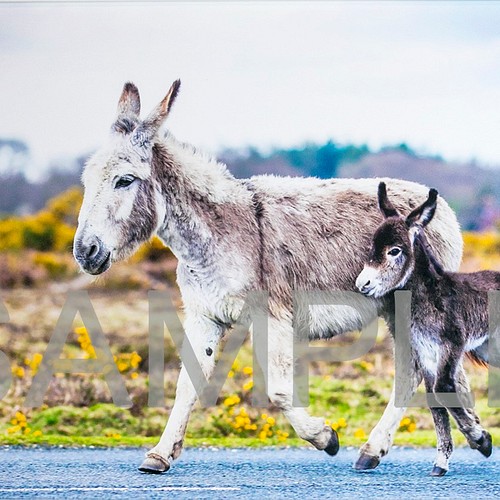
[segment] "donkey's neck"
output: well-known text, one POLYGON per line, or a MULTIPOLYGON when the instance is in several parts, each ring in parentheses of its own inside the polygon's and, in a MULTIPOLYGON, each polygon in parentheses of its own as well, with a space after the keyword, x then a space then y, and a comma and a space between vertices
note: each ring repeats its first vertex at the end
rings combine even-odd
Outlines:
POLYGON ((172 136, 168 136, 160 143, 155 144, 153 155, 153 174, 158 182, 166 208, 165 217, 157 232, 158 236, 168 245, 179 260, 196 267, 209 265, 214 243, 225 233, 224 228, 227 224, 227 213, 235 208, 251 210, 251 194, 245 186, 231 175, 225 166, 214 159, 197 151, 193 147, 178 142, 172 136))
POLYGON ((418 234, 415 239, 414 246, 414 258, 415 260, 412 273, 408 282, 406 288, 410 289, 415 288, 435 288, 437 282, 444 272, 442 267, 436 258, 426 238, 423 234, 418 234))

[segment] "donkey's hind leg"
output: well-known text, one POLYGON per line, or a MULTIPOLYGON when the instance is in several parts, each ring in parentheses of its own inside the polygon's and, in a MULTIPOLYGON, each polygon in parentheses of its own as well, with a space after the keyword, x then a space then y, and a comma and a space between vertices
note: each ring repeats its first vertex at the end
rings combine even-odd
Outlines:
POLYGON ((449 404, 446 393, 457 394, 457 387, 464 389, 468 392, 468 383, 460 362, 451 356, 442 360, 439 367, 434 390, 438 401, 448 408, 449 411, 456 421, 459 429, 466 438, 471 448, 476 449, 487 458, 492 454, 492 441, 491 436, 481 425, 478 417, 475 413, 473 409, 449 404))
MULTIPOLYGON (((447 408, 437 407, 431 407, 430 409, 434 422, 437 438, 437 453, 433 468, 430 474, 433 476, 443 476, 448 471, 449 467, 448 461, 453 451, 453 443, 451 433, 449 414, 447 408)), ((426 390, 427 393, 433 393, 434 379, 425 373, 424 378, 426 390)))
POLYGON ((281 410, 287 418, 299 437, 309 442, 318 449, 324 451, 333 456, 338 452, 339 448, 338 434, 330 426, 325 425, 324 418, 310 416, 304 407, 294 405, 293 336, 293 330, 291 322, 287 320, 269 319, 269 342, 267 366, 268 380, 268 396, 272 403, 281 410))

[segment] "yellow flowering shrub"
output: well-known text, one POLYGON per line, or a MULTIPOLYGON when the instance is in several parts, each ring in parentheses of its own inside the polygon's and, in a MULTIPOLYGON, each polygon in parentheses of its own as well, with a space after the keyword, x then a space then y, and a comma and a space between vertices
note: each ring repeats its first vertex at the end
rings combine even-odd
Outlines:
POLYGON ((21 230, 22 223, 20 218, 11 217, 0 221, 0 251, 9 250, 19 250, 23 248, 23 234, 21 230))
POLYGON ((131 258, 130 260, 135 263, 145 261, 158 261, 163 259, 168 256, 171 256, 170 250, 163 243, 156 235, 151 240, 141 245, 139 248, 131 258))
POLYGON ((9 434, 17 434, 28 435, 30 434, 35 437, 40 437, 44 434, 40 430, 36 430, 32 432, 32 430, 28 423, 26 415, 20 411, 16 411, 14 416, 11 418, 10 422, 11 426, 7 428, 6 433, 9 434))
POLYGON ((61 259, 61 256, 52 252, 36 252, 32 258, 33 264, 40 266, 47 270, 50 277, 53 278, 61 277, 67 274, 68 270, 68 263, 63 259, 61 259))
POLYGON ((81 188, 75 186, 67 190, 48 201, 47 206, 47 210, 59 221, 64 223, 69 226, 76 227, 78 216, 83 199, 83 194, 81 188))
MULTIPOLYGON (((143 358, 135 351, 131 353, 119 353, 113 356, 115 362, 120 373, 125 373, 129 375, 131 379, 138 379, 138 368, 143 358)), ((96 354, 87 330, 85 326, 74 328, 74 331, 77 336, 77 341, 80 347, 84 352, 84 357, 88 359, 91 358, 96 358, 96 354)))
POLYGON ((77 217, 81 204, 82 194, 80 188, 71 188, 47 202, 47 207, 35 214, 22 217, 10 217, 0 221, 0 251, 9 250, 33 249, 40 251, 67 251, 71 250, 77 222, 77 217))

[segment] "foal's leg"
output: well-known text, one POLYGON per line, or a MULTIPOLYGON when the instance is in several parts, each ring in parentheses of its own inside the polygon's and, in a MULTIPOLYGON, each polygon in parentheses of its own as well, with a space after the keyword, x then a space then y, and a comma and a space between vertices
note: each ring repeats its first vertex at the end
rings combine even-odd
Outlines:
POLYGON ((293 329, 290 321, 270 318, 269 323, 269 339, 267 371, 268 375, 268 395, 271 402, 281 410, 287 418, 299 437, 309 442, 318 449, 324 451, 333 456, 338 452, 339 448, 338 434, 329 426, 325 425, 324 418, 310 416, 305 408, 293 406, 293 329))
MULTIPOLYGON (((449 469, 448 461, 453 451, 453 443, 451 433, 449 414, 446 408, 431 407, 430 409, 434 421, 437 438, 437 453, 433 468, 431 472, 431 476, 443 476, 449 469)), ((434 379, 427 374, 424 374, 424 379, 426 391, 428 393, 433 393, 434 379)))
MULTIPOLYGON (((479 419, 473 410, 460 407, 448 407, 449 411, 456 421, 459 429, 466 438, 471 448, 476 449, 485 456, 488 457, 492 454, 492 441, 491 436, 481 425, 479 419)), ((436 399, 446 405, 446 401, 439 395, 445 393, 457 393, 457 385, 469 387, 461 366, 461 361, 457 360, 457 356, 450 356, 442 359, 439 366, 434 391, 436 394, 436 399)))
MULTIPOLYGON (((361 447, 359 456, 353 467, 357 470, 366 470, 376 468, 380 462, 380 458, 387 454, 393 442, 395 433, 406 410, 406 407, 395 407, 395 398, 396 380, 394 380, 391 396, 388 404, 381 418, 371 432, 368 441, 361 447)), ((412 363, 407 387, 408 391, 404 398, 408 402, 414 394, 422 378, 421 372, 412 363)))
MULTIPOLYGON (((463 363, 461 361, 457 368, 457 372, 455 377, 455 381, 457 388, 458 392, 462 392, 469 393, 470 391, 470 387, 469 382, 467 376, 463 367, 463 363)), ((480 424, 480 419, 473 408, 465 408, 465 411, 471 415, 471 416, 477 424, 480 424)))
MULTIPOLYGON (((160 473, 168 470, 172 461, 181 454, 185 432, 192 408, 197 399, 197 393, 184 365, 182 365, 177 384, 175 401, 165 429, 158 444, 146 454, 146 459, 138 470, 149 473, 160 473)), ((187 314, 186 320, 184 324, 185 334, 194 351, 205 376, 209 379, 214 369, 216 356, 223 331, 222 328, 207 318, 187 314)))

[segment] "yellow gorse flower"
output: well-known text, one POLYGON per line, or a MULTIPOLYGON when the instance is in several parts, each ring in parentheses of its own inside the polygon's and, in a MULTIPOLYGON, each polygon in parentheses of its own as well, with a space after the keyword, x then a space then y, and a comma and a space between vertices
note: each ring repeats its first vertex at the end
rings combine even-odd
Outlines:
POLYGON ((25 374, 25 372, 24 368, 17 365, 14 365, 11 370, 13 375, 16 377, 21 378, 23 378, 25 374))
POLYGON ((28 424, 26 415, 20 411, 17 411, 14 416, 9 422, 13 425, 7 429, 7 434, 14 434, 18 433, 24 435, 28 435, 30 434, 35 437, 39 437, 42 436, 42 432, 39 430, 32 432, 31 428, 28 424))
POLYGON ((243 390, 246 391, 250 391, 252 389, 253 385, 253 380, 248 380, 243 386, 243 390))
POLYGON ((365 432, 362 428, 359 428, 354 431, 354 437, 358 439, 366 439, 367 436, 365 432))
POLYGON ((235 394, 230 396, 229 396, 225 399, 223 403, 225 407, 230 407, 240 403, 241 400, 239 396, 235 394))
POLYGON ((96 358, 96 354, 86 327, 82 326, 83 327, 78 327, 74 330, 77 336, 77 340, 81 348, 85 354, 85 358, 96 358))
POLYGON ((242 371, 245 375, 250 376, 253 374, 253 368, 250 366, 245 366, 242 371))
POLYGON ((414 417, 404 417, 400 422, 399 428, 398 430, 403 432, 407 432, 411 433, 415 431, 417 426, 413 418, 414 417))
POLYGON ((339 418, 337 421, 333 422, 332 421, 331 425, 329 420, 325 420, 325 425, 330 425, 332 429, 336 431, 340 431, 342 429, 347 427, 347 422, 345 418, 339 418))

